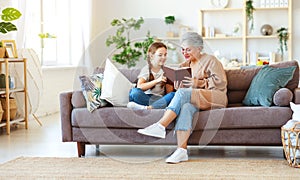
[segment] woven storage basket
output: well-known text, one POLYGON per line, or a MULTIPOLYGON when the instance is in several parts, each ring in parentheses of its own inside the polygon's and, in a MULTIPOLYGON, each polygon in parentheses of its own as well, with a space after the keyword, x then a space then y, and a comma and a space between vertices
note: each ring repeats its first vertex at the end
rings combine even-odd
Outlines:
MULTIPOLYGON (((10 120, 14 119, 16 117, 17 111, 17 104, 16 99, 15 99, 11 97, 9 98, 10 108, 10 120)), ((3 113, 2 120, 6 120, 6 113, 7 109, 6 102, 6 98, 4 97, 2 97, 0 98, 2 107, 4 112, 3 113)))
POLYGON ((0 104, 0 123, 1 123, 4 112, 2 108, 1 102, 0 104))
POLYGON ((281 129, 281 135, 283 147, 285 154, 285 156, 290 166, 293 167, 300 168, 300 122, 295 120, 289 120, 281 129))

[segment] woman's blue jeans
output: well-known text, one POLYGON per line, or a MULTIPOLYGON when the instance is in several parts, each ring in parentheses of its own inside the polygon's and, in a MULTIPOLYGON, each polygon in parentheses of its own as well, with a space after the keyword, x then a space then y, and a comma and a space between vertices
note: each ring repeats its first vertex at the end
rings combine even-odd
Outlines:
POLYGON ((163 96, 158 96, 151 94, 145 94, 145 92, 139 88, 133 88, 130 90, 129 97, 129 101, 132 101, 145 106, 149 106, 151 105, 153 109, 162 109, 166 108, 171 101, 174 96, 175 92, 171 92, 163 96))
POLYGON ((191 105, 191 98, 192 88, 181 88, 177 90, 174 97, 166 109, 167 109, 171 110, 175 112, 177 116, 176 120, 175 131, 180 130, 184 131, 191 130, 192 130, 193 117, 194 113, 198 111, 200 109, 196 108, 192 103, 191 105))

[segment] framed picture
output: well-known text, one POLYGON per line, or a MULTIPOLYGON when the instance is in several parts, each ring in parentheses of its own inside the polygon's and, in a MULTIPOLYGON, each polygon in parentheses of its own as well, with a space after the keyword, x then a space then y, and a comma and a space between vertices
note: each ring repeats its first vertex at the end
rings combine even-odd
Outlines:
POLYGON ((15 57, 13 53, 13 51, 11 47, 6 47, 5 50, 6 48, 7 57, 10 58, 14 58, 15 57))
MULTIPOLYGON (((11 49, 13 55, 12 59, 13 57, 16 58, 18 57, 17 52, 15 40, 2 40, 2 46, 6 48, 7 49, 11 49)), ((11 58, 10 55, 9 57, 11 58)), ((9 53, 8 51, 7 53, 9 53)))

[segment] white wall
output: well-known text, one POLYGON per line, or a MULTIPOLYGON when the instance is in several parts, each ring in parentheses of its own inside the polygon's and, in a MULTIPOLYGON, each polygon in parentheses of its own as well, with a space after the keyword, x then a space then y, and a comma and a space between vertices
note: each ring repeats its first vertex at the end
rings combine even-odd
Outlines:
POLYGON ((41 100, 40 99, 40 104, 37 111, 35 115, 40 117, 59 112, 59 94, 62 92, 67 91, 71 91, 74 89, 73 86, 75 79, 76 67, 69 67, 65 68, 43 68, 42 71, 43 75, 44 87, 41 100))

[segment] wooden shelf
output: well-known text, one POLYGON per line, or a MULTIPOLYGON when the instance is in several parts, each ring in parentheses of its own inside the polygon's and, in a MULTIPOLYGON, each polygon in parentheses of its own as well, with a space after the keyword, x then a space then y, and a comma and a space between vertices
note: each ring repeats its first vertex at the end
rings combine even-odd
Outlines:
POLYGON ((26 58, 0 58, 0 72, 5 74, 5 87, 7 88, 1 88, 0 91, 0 95, 4 95, 6 99, 6 106, 7 110, 5 114, 2 116, 6 116, 6 120, 2 120, 0 123, 0 127, 6 127, 6 131, 9 136, 10 132, 10 128, 11 124, 18 123, 25 123, 25 128, 28 129, 28 122, 27 101, 27 80, 26 73, 27 75, 26 69, 27 71, 26 62, 26 58), (24 95, 24 117, 22 117, 15 119, 10 120, 10 105, 9 100, 11 93, 23 93, 24 95), (20 87, 12 89, 9 88, 9 73, 10 65, 14 63, 22 63, 23 65, 23 76, 24 83, 23 87, 20 87), (4 71, 2 70, 2 66, 4 66, 4 71))
POLYGON ((241 11, 244 9, 240 8, 218 8, 216 9, 202 9, 199 11, 206 12, 221 12, 224 11, 222 12, 233 11, 241 11))
POLYGON ((242 37, 240 36, 227 36, 225 37, 203 37, 204 40, 232 40, 237 39, 238 40, 242 40, 242 37))
MULTIPOLYGON (((199 10, 199 32, 203 37, 204 40, 207 41, 226 40, 227 45, 226 46, 230 45, 230 41, 234 42, 239 41, 242 43, 242 49, 241 56, 242 64, 245 65, 247 64, 247 53, 253 48, 252 44, 258 44, 261 42, 254 42, 261 40, 267 40, 263 43, 269 43, 266 41, 272 42, 278 38, 274 29, 273 31, 273 35, 269 36, 257 35, 250 35, 248 32, 248 20, 246 16, 246 1, 248 0, 243 0, 243 5, 239 8, 230 8, 202 9, 199 10), (233 21, 237 21, 241 26, 241 30, 238 36, 214 37, 208 37, 218 33, 223 34, 228 34, 228 23, 233 21), (225 23, 221 23, 213 24, 212 19, 216 16, 221 17, 225 23), (213 28, 213 32, 211 34, 210 31, 211 26, 213 28), (237 19, 227 19, 234 16, 237 19), (208 29, 209 31, 205 33, 208 29), (207 35, 207 37, 204 36, 207 35)), ((293 38, 292 9, 292 0, 288 0, 288 7, 255 7, 254 16, 260 16, 269 15, 272 11, 280 13, 286 13, 283 15, 287 15, 287 19, 280 20, 287 24, 289 33, 288 48, 288 60, 292 60, 293 54, 292 49, 293 51, 292 42, 293 38)), ((263 47, 259 50, 263 51, 263 47)), ((230 25, 233 29, 234 26, 230 25)))

